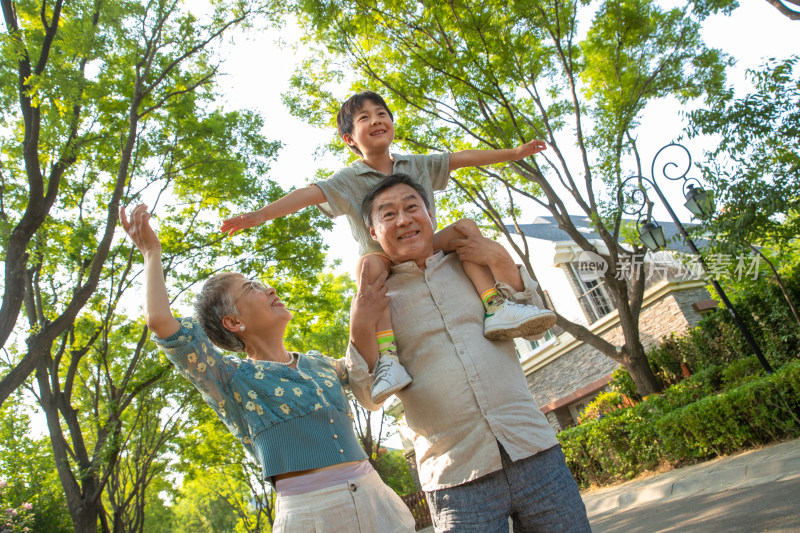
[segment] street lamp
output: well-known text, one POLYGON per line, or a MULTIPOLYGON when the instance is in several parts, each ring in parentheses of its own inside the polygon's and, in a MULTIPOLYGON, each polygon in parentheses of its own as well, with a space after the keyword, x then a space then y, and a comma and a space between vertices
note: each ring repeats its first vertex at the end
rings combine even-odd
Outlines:
MULTIPOLYGON (((666 242, 663 230, 652 218, 653 203, 647 193, 648 188, 656 192, 688 246, 698 258, 703 270, 707 272, 707 265, 695 244, 691 239, 655 180, 655 166, 661 153, 673 147, 683 150, 688 161, 685 170, 678 175, 672 176, 667 172, 681 167, 673 161, 667 162, 661 170, 662 176, 672 181, 682 180, 684 195, 686 199, 685 206, 696 216, 701 218, 710 216, 714 211, 714 202, 711 193, 703 189, 696 179, 686 177, 691 168, 691 155, 684 146, 676 143, 670 143, 659 150, 653 160, 651 167, 651 178, 637 175, 627 178, 620 184, 617 195, 618 203, 624 213, 637 216, 637 225, 640 239, 645 246, 653 252, 665 247, 666 242)), ((756 342, 717 280, 712 277, 710 281, 720 298, 731 315, 735 324, 767 373, 771 375, 773 371, 756 342)))
POLYGON ((689 182, 685 195, 686 201, 684 205, 692 214, 699 218, 707 218, 711 216, 715 210, 714 202, 712 194, 701 187, 697 187, 692 183, 689 182))
POLYGON ((663 228, 654 221, 649 220, 639 227, 639 235, 640 239, 645 246, 652 251, 656 251, 666 246, 666 241, 663 228))

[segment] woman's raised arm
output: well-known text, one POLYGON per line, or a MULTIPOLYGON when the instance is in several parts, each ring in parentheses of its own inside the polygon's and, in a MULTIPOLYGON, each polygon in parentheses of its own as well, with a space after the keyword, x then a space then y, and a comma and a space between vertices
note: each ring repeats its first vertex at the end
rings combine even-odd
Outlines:
POLYGON ((144 276, 145 297, 144 314, 148 328, 160 338, 166 338, 179 330, 180 324, 171 312, 169 299, 163 275, 163 269, 161 261, 161 243, 149 223, 150 215, 147 211, 147 205, 139 204, 131 212, 129 221, 124 207, 120 207, 120 219, 123 227, 131 240, 143 255, 144 263, 144 276))

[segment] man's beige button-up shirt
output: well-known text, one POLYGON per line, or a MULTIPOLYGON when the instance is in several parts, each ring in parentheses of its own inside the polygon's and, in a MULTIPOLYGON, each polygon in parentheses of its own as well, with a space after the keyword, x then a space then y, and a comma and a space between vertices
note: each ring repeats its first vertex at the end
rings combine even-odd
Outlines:
MULTIPOLYGON (((462 484, 502 468, 498 440, 515 462, 558 444, 554 431, 538 407, 529 389, 512 341, 492 342, 483 336, 484 309, 479 296, 464 272, 457 255, 438 252, 427 259, 425 271, 410 262, 394 266, 387 283, 391 299, 390 308, 400 361, 414 380, 397 395, 404 405, 406 421, 413 434, 413 440, 422 489, 430 491, 462 484)), ((380 409, 369 399, 372 380, 365 361, 351 343, 347 356, 350 385, 359 402, 371 409, 380 409)), ((507 285, 500 283, 498 289, 513 300, 543 306, 535 291, 536 283, 520 268, 525 290, 517 294, 507 285)))

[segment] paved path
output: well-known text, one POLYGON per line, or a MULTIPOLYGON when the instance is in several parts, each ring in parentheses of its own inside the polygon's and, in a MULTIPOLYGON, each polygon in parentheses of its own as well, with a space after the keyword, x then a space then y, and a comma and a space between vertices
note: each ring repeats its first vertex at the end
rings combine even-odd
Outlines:
POLYGON ((754 486, 727 489, 719 492, 710 491, 679 499, 669 498, 651 501, 646 504, 614 509, 591 517, 592 533, 754 533, 758 532, 779 533, 798 533, 800 529, 800 474, 771 482, 754 486))
MULTIPOLYGON (((694 495, 713 494, 728 490, 772 483, 779 480, 800 477, 800 439, 769 445, 756 449, 647 477, 638 479, 608 487, 581 492, 590 518, 609 511, 635 507, 658 500, 676 500, 694 495)), ((426 528, 423 533, 431 533, 433 528, 426 528)))
POLYGON ((725 490, 769 483, 785 478, 800 475, 800 439, 769 445, 756 449, 655 475, 651 477, 631 481, 617 485, 583 492, 582 495, 589 517, 612 510, 630 507, 661 499, 678 499, 694 495, 720 492, 725 490))

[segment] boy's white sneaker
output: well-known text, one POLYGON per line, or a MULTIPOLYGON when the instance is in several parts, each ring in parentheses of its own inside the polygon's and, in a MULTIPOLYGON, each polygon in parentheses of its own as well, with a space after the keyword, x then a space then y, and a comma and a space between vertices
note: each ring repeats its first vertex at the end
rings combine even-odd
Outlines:
POLYGON ((491 340, 507 340, 519 337, 536 337, 542 335, 556 323, 556 314, 548 309, 542 309, 535 306, 516 303, 505 299, 503 303, 492 315, 485 317, 484 328, 484 336, 491 340))
POLYGON ((389 357, 379 357, 374 373, 375 377, 371 392, 372 401, 378 404, 384 402, 388 397, 407 386, 413 380, 403 366, 395 360, 389 357))

